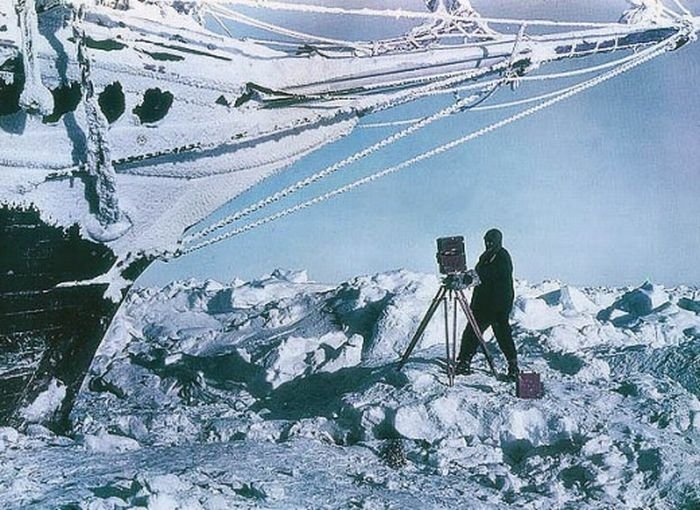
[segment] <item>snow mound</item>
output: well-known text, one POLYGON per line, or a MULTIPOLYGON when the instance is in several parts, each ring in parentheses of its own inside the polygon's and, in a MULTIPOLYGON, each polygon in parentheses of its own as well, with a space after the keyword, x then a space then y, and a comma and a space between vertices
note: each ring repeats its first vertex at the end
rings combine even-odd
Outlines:
POLYGON ((212 299, 207 302, 208 313, 229 313, 241 308, 247 308, 259 303, 268 302, 292 297, 301 292, 307 292, 313 288, 323 291, 326 287, 322 285, 309 285, 307 272, 303 271, 288 271, 277 269, 269 275, 253 282, 235 281, 232 286, 221 286, 212 299))
POLYGON ((110 434, 104 431, 100 431, 98 434, 92 435, 88 435, 84 437, 84 444, 86 449, 92 452, 105 453, 122 452, 139 449, 140 447, 139 443, 135 440, 130 438, 110 434))
POLYGON ((568 325, 581 327, 592 323, 592 315, 600 309, 582 290, 555 282, 547 282, 546 284, 529 289, 520 287, 514 308, 514 317, 523 327, 534 330, 542 330, 560 325, 568 325), (541 293, 537 291, 545 290, 541 293))
POLYGON ((632 325, 637 323, 640 318, 655 313, 659 313, 670 306, 668 296, 662 287, 654 285, 649 282, 645 282, 642 286, 625 293, 610 306, 599 313, 598 318, 602 320, 608 320, 619 326, 632 325))
POLYGON ((22 417, 28 422, 35 423, 48 421, 51 417, 60 407, 66 394, 66 386, 59 380, 52 378, 47 389, 40 393, 33 402, 22 411, 22 417))
POLYGON ((9 427, 0 427, 0 453, 7 449, 19 441, 19 435, 18 431, 13 428, 9 427))
POLYGON ((341 332, 330 332, 317 339, 291 336, 283 340, 278 347, 269 353, 262 362, 266 370, 265 379, 274 389, 285 383, 298 377, 318 372, 334 372, 343 368, 359 364, 361 360, 362 338, 359 334, 348 338, 341 332))
MULTIPOLYGON (((553 281, 536 284, 517 282, 517 298, 511 319, 522 368, 540 373, 546 388, 542 400, 516 399, 512 384, 490 376, 482 354, 476 357, 473 375, 458 377, 454 387, 447 386, 444 370, 444 328, 441 315, 433 320, 406 366, 399 373, 396 363, 439 287, 435 276, 399 271, 358 277, 334 287, 312 282, 304 272, 277 271, 251 282, 176 281, 162 289, 135 289, 114 321, 96 357, 71 417, 83 451, 119 457, 149 458, 168 448, 181 464, 192 449, 211 449, 213 457, 242 449, 250 453, 242 472, 248 473, 263 450, 273 455, 266 468, 292 474, 238 478, 223 489, 218 474, 199 474, 204 481, 164 479, 162 484, 150 477, 183 472, 161 466, 128 478, 108 481, 109 491, 79 500, 85 505, 130 505, 173 508, 288 507, 307 497, 310 506, 341 508, 375 504, 371 491, 378 491, 399 506, 463 505, 464 494, 451 493, 452 483, 484 503, 483 508, 521 507, 667 507, 694 505, 700 438, 700 371, 698 365, 700 318, 692 309, 697 290, 685 287, 666 289, 647 283, 636 289, 580 289, 553 281), (341 474, 337 465, 315 462, 315 454, 327 459, 337 454, 358 459, 341 474), (308 484, 347 488, 310 495, 301 488, 308 484), (310 470, 323 479, 297 480, 310 470), (350 476, 350 489, 337 477, 350 476)), ((8 452, 16 451, 11 434, 0 442, 8 452)), ((489 343, 500 371, 505 364, 500 353, 489 343)))

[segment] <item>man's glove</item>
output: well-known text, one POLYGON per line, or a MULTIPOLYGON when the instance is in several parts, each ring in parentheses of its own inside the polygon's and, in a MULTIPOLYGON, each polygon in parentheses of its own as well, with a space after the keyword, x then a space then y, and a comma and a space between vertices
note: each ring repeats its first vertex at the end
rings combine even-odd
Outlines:
POLYGON ((467 271, 465 275, 464 282, 467 286, 474 285, 472 286, 477 286, 481 284, 481 281, 478 274, 473 268, 472 270, 467 271))

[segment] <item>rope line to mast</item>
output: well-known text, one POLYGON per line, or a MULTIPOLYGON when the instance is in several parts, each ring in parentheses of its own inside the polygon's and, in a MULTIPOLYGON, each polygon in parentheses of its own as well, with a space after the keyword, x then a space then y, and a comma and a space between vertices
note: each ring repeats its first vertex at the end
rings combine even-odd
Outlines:
POLYGON ((305 187, 385 147, 437 121, 454 113, 475 107, 487 99, 502 85, 514 81, 512 68, 520 42, 524 36, 526 25, 522 24, 512 50, 511 57, 505 67, 504 77, 483 89, 481 94, 475 94, 457 101, 448 107, 422 119, 405 129, 393 134, 358 152, 280 191, 261 200, 254 204, 235 213, 204 229, 183 238, 184 244, 206 236, 237 220, 249 215, 260 209, 280 200, 305 187))
MULTIPOLYGON (((518 78, 518 82, 531 82, 564 79, 600 71, 614 67, 638 58, 638 53, 633 53, 624 57, 593 66, 567 71, 530 76, 522 76, 518 78)), ((512 107, 548 98, 560 93, 564 93, 577 85, 573 85, 550 92, 524 99, 491 105, 479 106, 469 109, 473 111, 486 111, 512 107)), ((483 82, 478 85, 474 84, 461 85, 446 89, 435 90, 426 92, 417 92, 418 97, 427 97, 444 94, 472 90, 495 83, 496 79, 491 81, 483 82)), ((400 120, 362 124, 358 127, 367 129, 376 128, 382 128, 412 124, 422 119, 424 117, 415 117, 400 120)))
POLYGON ((403 162, 385 169, 296 205, 260 219, 192 246, 188 247, 166 256, 166 258, 175 258, 180 257, 256 228, 327 200, 341 194, 390 174, 397 172, 422 161, 437 155, 536 113, 629 71, 663 54, 679 39, 686 36, 684 31, 680 31, 661 42, 637 54, 637 58, 605 73, 585 81, 570 90, 511 116, 491 124, 464 136, 420 154, 403 162))
MULTIPOLYGON (((185 243, 207 236, 229 224, 253 213, 284 198, 317 181, 328 176, 345 167, 364 158, 385 147, 423 128, 432 123, 461 109, 479 98, 479 94, 474 94, 430 116, 424 118, 410 127, 393 134, 354 154, 314 174, 291 185, 286 188, 267 197, 254 204, 239 211, 202 230, 182 238, 185 243)), ((490 92, 494 91, 498 87, 492 86, 490 92)))
POLYGON ((204 11, 213 16, 222 15, 238 22, 254 27, 303 41, 314 41, 321 42, 348 47, 353 49, 369 51, 369 47, 356 42, 330 38, 319 36, 284 28, 274 24, 255 19, 237 12, 231 9, 227 9, 217 5, 209 5, 204 11))
POLYGON ((559 21, 539 19, 518 19, 491 17, 453 15, 448 13, 421 12, 401 9, 374 9, 368 8, 350 9, 342 7, 333 7, 304 4, 291 4, 283 2, 252 0, 222 0, 218 2, 214 0, 206 0, 206 4, 219 6, 223 3, 230 5, 240 5, 255 8, 317 14, 352 15, 371 17, 398 18, 444 21, 485 22, 493 24, 510 25, 520 25, 524 23, 535 26, 607 28, 621 24, 606 22, 589 22, 559 21))
MULTIPOLYGON (((490 105, 480 106, 470 107, 470 111, 487 111, 512 107, 527 104, 545 99, 562 94, 578 86, 578 84, 558 89, 550 92, 535 96, 518 100, 490 105)), ((413 124, 421 120, 424 117, 414 117, 414 118, 383 122, 369 123, 360 125, 361 128, 382 128, 413 124)))
POLYGON ((678 8, 682 11, 684 15, 688 16, 692 16, 692 14, 690 10, 679 0, 673 0, 673 1, 678 8))

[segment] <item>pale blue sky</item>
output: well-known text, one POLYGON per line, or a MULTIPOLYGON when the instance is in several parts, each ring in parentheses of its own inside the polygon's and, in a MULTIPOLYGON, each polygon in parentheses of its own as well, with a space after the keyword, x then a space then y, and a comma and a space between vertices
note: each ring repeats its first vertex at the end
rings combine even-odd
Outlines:
MULTIPOLYGON (((494 225, 504 232, 504 244, 512 253, 517 277, 534 281, 553 277, 577 285, 634 285, 648 278, 663 284, 700 284, 700 164, 700 98, 697 87, 700 82, 700 47, 697 43, 648 63, 625 75, 531 117, 361 189, 167 264, 155 263, 138 282, 145 286, 190 277, 229 280, 235 277, 254 278, 278 268, 307 269, 312 279, 334 283, 357 275, 400 268, 433 273, 435 237, 464 234, 471 262, 482 251, 482 234, 494 225)), ((378 157, 368 158, 299 198, 307 198, 467 133, 478 127, 513 113, 518 109, 455 115, 420 132, 419 136, 397 143, 378 157)), ((376 141, 397 129, 357 129, 346 139, 326 147, 236 200, 224 212, 237 209, 376 141)), ((614 20, 625 7, 625 2, 559 2, 534 0, 494 12, 484 9, 484 14, 598 20, 614 20)), ((347 21, 328 29, 326 17, 301 19, 283 13, 267 18, 319 33, 326 29, 341 37, 365 37, 380 26, 354 26, 347 21)), ((414 117, 447 105, 452 98, 441 98, 369 118, 365 122, 414 117)), ((493 102, 508 101, 539 92, 531 86, 514 91, 500 90, 493 102)), ((420 0, 385 2, 355 2, 361 5, 405 5, 418 10, 420 0)), ((700 13, 700 0, 687 4, 700 13)))

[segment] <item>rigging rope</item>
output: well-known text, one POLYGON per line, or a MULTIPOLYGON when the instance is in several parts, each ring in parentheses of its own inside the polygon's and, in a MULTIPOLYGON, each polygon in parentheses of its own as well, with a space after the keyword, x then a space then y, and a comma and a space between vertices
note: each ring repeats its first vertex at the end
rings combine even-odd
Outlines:
MULTIPOLYGON (((518 82, 531 82, 571 78, 572 77, 588 74, 610 68, 638 58, 639 53, 633 53, 621 58, 593 66, 567 71, 529 76, 519 76, 518 82)), ((499 80, 492 80, 474 84, 470 84, 428 91, 424 92, 416 91, 417 98, 421 98, 448 93, 453 93, 481 88, 492 84, 499 80)), ((376 123, 370 123, 362 125, 359 127, 366 128, 397 126, 408 124, 418 121, 421 117, 416 118, 376 123)), ((474 111, 488 109, 497 109, 499 105, 492 105, 488 106, 480 107, 474 111)), ((506 103, 503 107, 515 105, 510 103, 506 103)), ((543 98, 539 95, 537 99, 543 98)), ((524 103, 530 101, 522 100, 524 103)), ((562 89, 563 92, 568 89, 562 89)))
POLYGON ((477 94, 459 100, 450 106, 434 114, 420 120, 408 128, 393 134, 323 170, 316 173, 242 210, 235 213, 204 229, 183 238, 184 244, 206 236, 243 217, 284 198, 301 189, 385 147, 441 119, 459 111, 470 108, 481 103, 493 94, 498 87, 513 80, 512 66, 515 60, 515 56, 526 29, 526 25, 524 23, 520 28, 511 53, 511 57, 507 63, 505 69, 504 77, 482 90, 481 97, 477 94))
POLYGON ((208 14, 214 19, 217 24, 230 38, 235 38, 229 29, 221 19, 218 15, 211 10, 204 10, 203 13, 208 14))
MULTIPOLYGON (((578 86, 578 84, 569 86, 535 96, 513 101, 482 106, 476 106, 470 109, 470 111, 487 111, 508 108, 538 101, 562 94, 578 86)), ((364 128, 381 128, 405 125, 414 123, 419 121, 424 117, 414 117, 414 118, 392 121, 373 123, 369 123, 358 126, 364 128)))
MULTIPOLYGON (((361 51, 368 55, 376 53, 378 46, 391 45, 409 41, 418 43, 433 40, 432 35, 411 36, 409 40, 407 36, 388 40, 365 42, 332 39, 303 32, 295 31, 246 16, 232 9, 216 5, 211 5, 203 11, 213 16, 219 15, 234 21, 274 33, 287 36, 306 43, 311 42, 321 42, 351 48, 357 51, 361 51)), ((492 41, 480 41, 481 46, 487 46, 491 44, 499 44, 511 38, 510 36, 504 36, 492 41)), ((463 39, 465 35, 449 34, 444 34, 440 37, 452 38, 457 37, 463 39)), ((282 41, 269 41, 268 44, 276 44, 282 41)))
POLYGON ((244 24, 303 41, 316 41, 339 45, 359 50, 369 51, 368 47, 355 42, 323 37, 280 27, 276 25, 255 19, 232 10, 216 5, 211 5, 204 10, 215 17, 218 14, 244 24))
MULTIPOLYGON (((420 120, 410 127, 396 133, 318 172, 250 206, 239 211, 204 229, 183 238, 183 242, 187 243, 206 236, 237 220, 249 215, 262 208, 272 204, 313 183, 391 144, 442 118, 447 116, 463 108, 480 97, 476 94, 455 103, 447 108, 420 120)), ((490 89, 489 93, 495 91, 496 85, 490 89)))
POLYGON ((445 12, 440 13, 422 12, 399 9, 375 9, 367 8, 351 9, 340 7, 331 7, 306 4, 291 4, 283 2, 254 0, 206 0, 205 4, 218 5, 222 3, 230 5, 240 5, 257 8, 316 14, 352 15, 372 17, 382 17, 394 19, 404 18, 410 19, 446 21, 485 22, 493 24, 510 25, 520 25, 524 23, 535 26, 560 27, 576 27, 607 28, 618 25, 618 23, 560 21, 537 19, 518 19, 452 15, 445 12))
MULTIPOLYGON (((584 68, 569 71, 531 76, 522 76, 518 77, 518 82, 541 81, 559 79, 563 79, 604 70, 638 58, 636 53, 601 64, 584 68)), ((548 98, 558 94, 563 93, 577 85, 573 85, 550 92, 524 99, 491 105, 479 106, 469 109, 472 111, 485 111, 511 107, 536 101, 548 98)), ((474 84, 460 86, 423 93, 419 93, 421 97, 427 97, 431 95, 460 92, 490 85, 497 82, 499 80, 491 80, 493 81, 483 82, 478 85, 474 84)), ((413 118, 391 121, 361 124, 359 127, 368 129, 373 128, 381 128, 411 124, 419 121, 424 117, 415 117, 413 118)))
POLYGON ((684 4, 679 0, 673 0, 676 6, 682 11, 684 15, 688 16, 692 16, 692 14, 690 10, 686 8, 684 4))
POLYGON ((511 116, 491 124, 457 139, 427 151, 396 165, 385 169, 296 205, 242 226, 233 230, 168 255, 164 258, 177 258, 253 229, 312 206, 385 176, 399 171, 417 163, 437 155, 536 113, 629 71, 663 54, 679 40, 687 35, 684 30, 679 30, 676 34, 637 54, 637 58, 605 73, 585 81, 561 94, 511 116))

